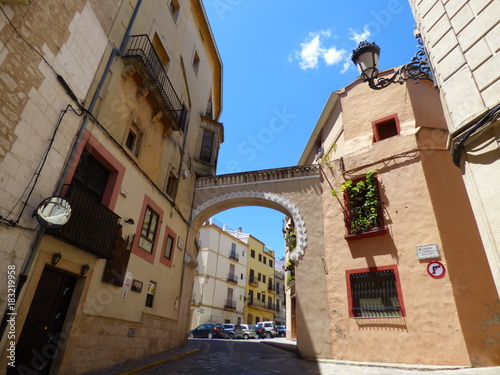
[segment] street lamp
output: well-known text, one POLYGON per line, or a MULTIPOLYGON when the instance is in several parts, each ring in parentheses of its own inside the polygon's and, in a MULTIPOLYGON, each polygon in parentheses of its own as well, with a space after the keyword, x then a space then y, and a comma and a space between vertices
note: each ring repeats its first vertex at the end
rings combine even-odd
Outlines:
POLYGON ((426 56, 420 33, 416 30, 415 35, 419 44, 419 49, 410 62, 398 68, 392 77, 388 78, 378 78, 379 71, 378 66, 380 51, 380 47, 373 43, 366 41, 360 42, 357 48, 353 51, 351 59, 357 67, 363 81, 368 82, 370 88, 377 90, 383 89, 393 83, 397 83, 402 84, 410 78, 415 80, 417 84, 422 78, 434 82, 432 71, 426 56))

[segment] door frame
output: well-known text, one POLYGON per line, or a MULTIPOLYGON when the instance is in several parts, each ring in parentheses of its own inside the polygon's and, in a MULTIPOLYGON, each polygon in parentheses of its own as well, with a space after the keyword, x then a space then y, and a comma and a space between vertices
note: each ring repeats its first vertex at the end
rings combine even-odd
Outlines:
MULTIPOLYGON (((64 333, 59 340, 58 345, 58 351, 52 361, 50 373, 55 374, 61 370, 67 360, 66 352, 70 353, 72 344, 71 341, 72 335, 77 331, 84 304, 93 274, 93 265, 84 276, 80 275, 82 264, 73 263, 69 258, 72 251, 66 252, 63 250, 68 248, 68 245, 50 236, 45 235, 39 249, 38 258, 32 270, 32 274, 28 276, 27 286, 18 298, 16 306, 17 315, 16 318, 16 343, 20 336, 23 328, 33 299, 44 269, 47 267, 62 273, 66 273, 76 277, 77 279, 65 321, 61 332, 64 333), (52 266, 52 256, 59 251, 64 255, 56 266, 52 266)), ((6 369, 9 361, 5 355, 0 358, 0 368, 6 369)), ((7 340, 7 335, 4 335, 0 344, 0 348, 4 348, 10 340, 7 340)), ((94 262, 95 257, 88 253, 89 262, 92 266, 94 262)))

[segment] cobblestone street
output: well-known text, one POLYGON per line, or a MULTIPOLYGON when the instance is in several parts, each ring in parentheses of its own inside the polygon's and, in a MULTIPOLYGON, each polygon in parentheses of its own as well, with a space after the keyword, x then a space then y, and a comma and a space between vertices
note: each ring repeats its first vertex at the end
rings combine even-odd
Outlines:
POLYGON ((425 366, 390 364, 362 363, 353 363, 326 360, 314 363, 297 358, 295 351, 295 342, 276 338, 271 340, 218 340, 198 339, 190 340, 184 348, 129 362, 98 371, 91 372, 87 375, 117 375, 146 374, 150 375, 213 374, 236 375, 247 374, 256 375, 279 374, 301 375, 305 374, 338 375, 414 375, 420 373, 436 375, 492 375, 500 373, 500 367, 480 368, 472 368, 425 366))

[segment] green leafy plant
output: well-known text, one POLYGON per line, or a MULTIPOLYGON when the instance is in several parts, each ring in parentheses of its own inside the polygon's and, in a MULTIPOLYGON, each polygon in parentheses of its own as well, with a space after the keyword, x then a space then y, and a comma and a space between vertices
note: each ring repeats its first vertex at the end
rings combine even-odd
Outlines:
POLYGON ((349 232, 352 234, 377 229, 379 224, 379 217, 378 186, 376 177, 377 171, 371 170, 366 173, 366 178, 355 182, 348 180, 341 185, 341 189, 346 196, 348 205, 348 221, 350 224, 349 232))
POLYGON ((290 282, 295 280, 295 276, 293 275, 291 275, 287 277, 286 283, 289 284, 290 282))

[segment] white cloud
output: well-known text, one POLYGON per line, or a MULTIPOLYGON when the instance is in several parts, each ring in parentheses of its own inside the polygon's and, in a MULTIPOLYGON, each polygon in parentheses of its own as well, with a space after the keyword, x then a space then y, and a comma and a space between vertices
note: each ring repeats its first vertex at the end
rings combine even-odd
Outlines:
POLYGON ((347 53, 347 51, 343 49, 338 49, 335 47, 325 47, 323 41, 331 36, 331 30, 324 30, 317 32, 310 32, 306 41, 300 44, 301 49, 295 53, 295 57, 299 60, 299 67, 304 70, 317 68, 319 63, 320 57, 324 59, 327 65, 335 65, 342 61, 347 53))
POLYGON ((323 53, 323 58, 324 58, 327 65, 333 65, 337 64, 343 60, 344 56, 347 52, 346 50, 342 49, 338 50, 334 47, 332 47, 328 49, 323 53))
POLYGON ((340 73, 343 74, 347 72, 350 68, 352 65, 350 64, 352 64, 350 60, 346 58, 344 61, 343 66, 343 68, 340 73))
POLYGON ((350 32, 352 36, 349 38, 352 40, 356 42, 356 43, 360 43, 360 42, 368 39, 371 34, 369 30, 367 25, 365 25, 362 33, 358 33, 354 30, 353 29, 349 29, 349 33, 350 32))

